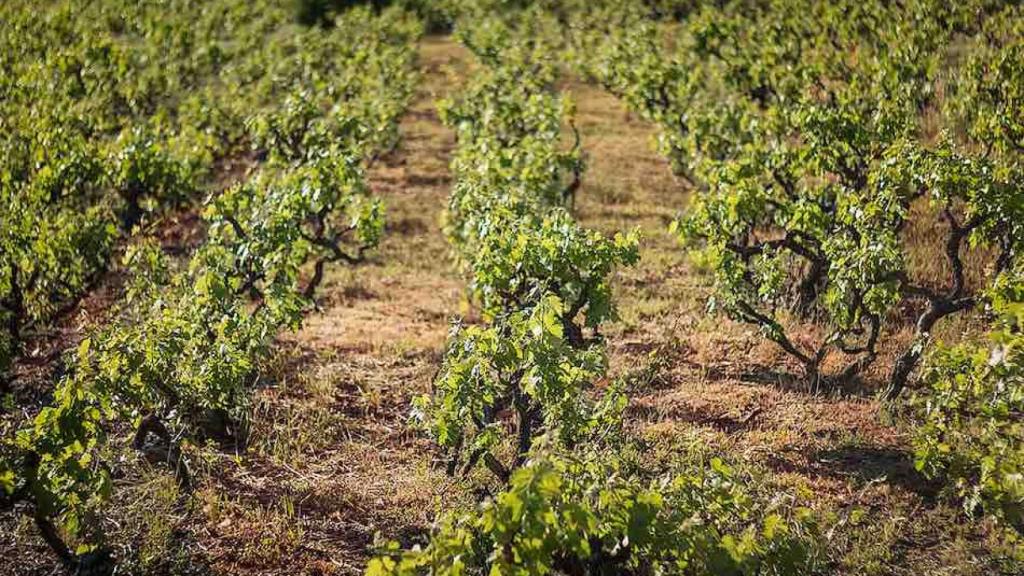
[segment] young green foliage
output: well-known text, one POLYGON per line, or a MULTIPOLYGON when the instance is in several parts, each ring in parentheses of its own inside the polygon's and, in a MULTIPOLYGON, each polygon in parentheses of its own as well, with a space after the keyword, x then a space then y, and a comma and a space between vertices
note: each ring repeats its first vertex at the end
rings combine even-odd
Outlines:
POLYGON ((970 515, 984 514, 996 518, 1019 533, 1024 533, 1024 331, 1024 291, 1019 276, 1007 275, 997 285, 993 299, 997 319, 988 344, 966 344, 939 348, 929 356, 923 375, 923 387, 910 399, 916 423, 913 440, 916 467, 930 478, 941 479, 958 498, 962 499, 965 512, 970 515))
POLYGON ((602 426, 621 403, 615 391, 592 401, 593 383, 602 377, 606 366, 598 326, 615 317, 608 281, 614 267, 634 263, 639 253, 636 233, 610 239, 581 227, 566 209, 580 181, 583 163, 578 134, 567 152, 562 142, 563 124, 571 125, 571 106, 552 92, 556 69, 527 33, 531 19, 488 18, 457 26, 457 35, 487 68, 475 78, 462 98, 440 102, 441 118, 457 132, 458 148, 452 166, 456 178, 446 215, 446 231, 471 279, 470 290, 489 324, 482 327, 455 326, 432 395, 417 400, 414 415, 449 454, 449 471, 468 470, 481 463, 503 481, 521 464, 535 437, 548 432, 569 446, 602 426), (513 419, 514 439, 505 433, 513 419))
POLYGON ((798 509, 791 515, 772 506, 762 507, 743 488, 734 470, 714 458, 708 467, 646 483, 625 472, 617 458, 591 453, 575 456, 555 451, 536 454, 525 466, 514 472, 506 489, 474 510, 459 514, 447 514, 438 521, 427 547, 401 551, 395 546, 367 566, 367 576, 431 574, 436 575, 485 574, 516 575, 557 574, 659 574, 702 575, 805 574, 814 571, 814 526, 808 510, 798 509))

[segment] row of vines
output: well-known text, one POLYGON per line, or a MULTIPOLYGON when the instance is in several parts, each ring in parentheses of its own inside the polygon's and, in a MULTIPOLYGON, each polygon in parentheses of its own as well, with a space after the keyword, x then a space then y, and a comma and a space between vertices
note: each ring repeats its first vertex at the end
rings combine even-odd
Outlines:
POLYGON ((117 265, 126 278, 113 311, 67 357, 47 405, 36 413, 4 413, 4 442, 0 449, 0 503, 29 515, 52 550, 71 569, 110 569, 101 512, 120 476, 141 457, 169 466, 186 493, 193 483, 188 457, 209 441, 243 444, 247 401, 277 333, 300 326, 330 265, 359 263, 377 244, 383 229, 383 206, 369 194, 363 167, 397 143, 397 120, 412 93, 414 46, 422 26, 403 10, 350 9, 322 28, 297 27, 290 7, 272 2, 181 1, 57 3, 42 10, 32 3, 5 3, 2 9, 2 198, 4 205, 0 258, 0 316, 4 321, 0 361, 4 374, 21 352, 24 335, 72 306, 107 268, 117 265), (199 213, 202 240, 186 255, 167 252, 157 238, 163 216, 176 209, 199 213), (233 182, 217 181, 216 168, 227 159, 243 162, 247 169, 233 182))
POLYGON ((455 177, 446 214, 446 233, 470 280, 470 292, 485 317, 481 325, 454 325, 432 394, 414 402, 414 418, 448 455, 448 473, 465 478, 486 495, 478 507, 447 512, 437 522, 427 544, 404 550, 393 542, 369 565, 367 574, 716 573, 795 573, 815 566, 815 524, 809 511, 759 499, 736 472, 717 458, 669 476, 649 474, 634 455, 641 450, 621 429, 626 398, 622 381, 608 382, 606 352, 600 327, 616 315, 609 277, 614 269, 637 262, 638 232, 623 232, 609 238, 581 226, 572 216, 573 199, 586 165, 580 137, 573 124, 573 105, 558 89, 559 69, 545 30, 558 26, 544 11, 532 10, 502 18, 474 10, 464 15, 454 34, 475 56, 478 67, 458 98, 439 102, 442 119, 456 132, 458 144, 452 167, 455 177))
POLYGON ((1023 528, 1024 389, 1020 367, 1020 252, 1024 244, 1024 77, 1024 13, 1014 2, 808 2, 796 1, 688 7, 679 21, 666 26, 649 8, 613 3, 566 11, 567 47, 583 72, 661 128, 659 146, 677 174, 695 190, 693 201, 672 228, 716 283, 710 308, 754 326, 800 364, 812 389, 838 388, 865 374, 883 356, 890 360, 884 397, 893 402, 909 396, 917 467, 931 477, 946 478, 971 515, 983 511, 1023 528), (993 324, 993 343, 952 348, 934 344, 936 330, 957 317, 967 317, 959 326, 993 324), (791 335, 819 334, 815 342, 791 335))

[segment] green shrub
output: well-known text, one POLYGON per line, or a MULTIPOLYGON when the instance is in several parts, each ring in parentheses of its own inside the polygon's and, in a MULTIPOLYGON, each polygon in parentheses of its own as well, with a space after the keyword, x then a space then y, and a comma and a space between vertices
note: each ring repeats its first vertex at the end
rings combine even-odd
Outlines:
POLYGON ((923 376, 923 387, 910 400, 916 422, 913 439, 916 467, 930 478, 942 480, 956 496, 962 499, 964 511, 971 515, 983 514, 996 518, 1024 535, 1024 284, 1004 278, 994 299, 999 318, 989 344, 967 344, 940 348, 930 355, 923 376))
POLYGON ((715 458, 706 468, 646 482, 624 473, 614 456, 591 453, 581 456, 540 451, 513 474, 507 488, 472 511, 446 514, 437 522, 428 545, 400 552, 395 545, 368 565, 366 576, 430 574, 435 575, 479 574, 506 575, 571 574, 789 575, 810 574, 816 569, 817 534, 811 513, 804 509, 787 510, 752 499, 730 467, 715 458))

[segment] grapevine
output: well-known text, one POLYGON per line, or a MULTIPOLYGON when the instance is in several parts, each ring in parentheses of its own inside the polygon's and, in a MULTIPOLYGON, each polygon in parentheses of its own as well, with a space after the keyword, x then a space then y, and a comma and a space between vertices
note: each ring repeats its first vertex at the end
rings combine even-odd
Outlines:
MULTIPOLYGON (((291 42, 261 47, 262 28, 281 24, 289 12, 226 6, 202 13, 214 19, 198 61, 174 52, 169 57, 209 72, 219 70, 234 84, 203 106, 231 106, 235 92, 245 89, 254 102, 274 102, 279 93, 292 92, 280 105, 256 106, 243 118, 240 108, 221 110, 230 126, 204 126, 192 117, 194 100, 169 110, 156 97, 164 87, 125 85, 114 91, 85 88, 79 103, 94 127, 68 142, 82 154, 57 154, 50 165, 20 165, 16 154, 5 168, 4 190, 22 218, 42 217, 5 228, 5 239, 24 252, 50 259, 3 259, 4 314, 10 328, 2 350, 14 355, 24 320, 44 319, 49 310, 36 303, 80 296, 89 275, 102 271, 119 235, 135 230, 121 260, 131 276, 112 323, 94 330, 68 359, 69 371, 56 384, 52 401, 3 446, 0 461, 4 505, 25 508, 56 555, 71 569, 108 565, 109 558, 92 517, 111 493, 111 441, 130 426, 133 447, 170 466, 185 490, 193 483, 182 439, 232 438, 243 420, 249 391, 277 333, 300 326, 330 265, 357 264, 378 244, 383 230, 383 206, 369 195, 362 167, 397 142, 397 119, 411 92, 410 45, 419 27, 399 10, 380 14, 358 8, 337 17, 340 28, 358 30, 367 42, 354 45, 320 29, 309 29, 291 42), (254 148, 261 162, 251 178, 210 194, 201 207, 206 239, 183 262, 175 259, 137 229, 156 207, 188 201, 215 159, 245 144, 254 148), (118 128, 104 110, 122 111, 122 96, 139 117, 178 117, 181 127, 118 128), (236 59, 220 52, 216 26, 228 23, 250 30, 236 59), (198 131, 210 135, 186 157, 175 156, 181 137, 196 137, 198 131), (264 62, 274 62, 270 75, 253 75, 264 62), (39 227, 55 216, 58 235, 39 227), (12 237, 7 231, 22 231, 26 238, 12 237)), ((125 27, 139 26, 143 35, 155 33, 142 7, 121 12, 125 27)), ((106 53, 130 59, 137 53, 116 51, 101 31, 85 30, 85 39, 111 48, 106 53)), ((186 69, 179 80, 187 85, 200 70, 186 69)), ((69 23, 71 15, 57 11, 52 18, 69 23)), ((13 136, 6 145, 22 145, 13 136)))

